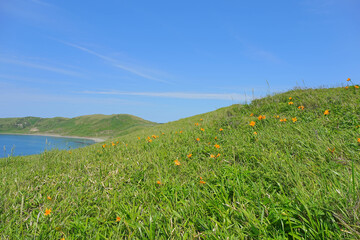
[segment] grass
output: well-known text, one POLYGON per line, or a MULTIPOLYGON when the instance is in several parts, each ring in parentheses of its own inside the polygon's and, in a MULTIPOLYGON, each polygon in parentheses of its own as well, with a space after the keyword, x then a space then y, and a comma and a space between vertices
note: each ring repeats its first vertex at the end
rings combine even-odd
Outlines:
POLYGON ((256 100, 247 105, 235 105, 208 113, 137 131, 121 137, 70 152, 54 150, 39 155, 24 157, 11 157, 0 159, 0 237, 4 239, 184 239, 360 239, 360 177, 359 146, 360 130, 360 90, 350 86, 347 90, 343 88, 323 89, 299 89, 256 100), (265 119, 259 120, 258 115, 266 115, 265 119), (252 121, 256 122, 253 128, 248 124, 252 121), (52 211, 49 215, 45 215, 47 209, 52 211), (329 110, 329 115, 324 115, 325 110, 329 110), (175 164, 176 158, 181 165, 175 164), (303 111, 297 106, 304 106, 303 111), (297 122, 291 121, 296 116, 297 122))
POLYGON ((29 134, 33 133, 38 134, 44 133, 51 134, 68 135, 86 137, 93 137, 110 138, 125 135, 131 132, 156 125, 156 123, 145 120, 138 117, 126 114, 120 114, 106 115, 96 114, 94 115, 90 115, 71 118, 64 118, 60 117, 50 118, 26 117, 22 118, 0 118, 0 133, 21 133, 29 134))

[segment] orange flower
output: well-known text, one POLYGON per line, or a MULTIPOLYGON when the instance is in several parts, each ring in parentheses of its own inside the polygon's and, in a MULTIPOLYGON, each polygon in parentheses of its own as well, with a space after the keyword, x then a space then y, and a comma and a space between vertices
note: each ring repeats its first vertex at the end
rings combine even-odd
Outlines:
POLYGON ((162 132, 162 135, 164 135, 166 134, 162 132))
POLYGON ((287 104, 292 105, 293 105, 293 102, 290 102, 287 104))
POLYGON ((360 143, 360 138, 359 139, 358 137, 357 142, 360 143))
POLYGON ((46 216, 50 215, 52 210, 50 209, 52 208, 48 209, 46 207, 45 216, 46 216))
POLYGON ((298 109, 303 110, 304 110, 304 106, 298 106, 298 109))
POLYGON ((332 149, 328 148, 328 150, 332 153, 334 153, 335 149, 335 147, 332 149))
POLYGON ((147 139, 150 140, 150 137, 148 135, 147 139))
POLYGON ((324 113, 324 115, 329 115, 329 110, 325 110, 324 113))
POLYGON ((274 117, 278 119, 279 118, 280 118, 278 114, 277 116, 274 117))
POLYGON ((200 141, 200 138, 196 138, 196 141, 200 141))
POLYGON ((116 145, 113 141, 112 144, 112 146, 115 146, 116 145))
POLYGON ((285 117, 284 119, 280 119, 280 122, 286 122, 287 120, 285 117))
POLYGON ((293 120, 291 121, 296 122, 297 120, 297 118, 295 117, 291 119, 293 120))
POLYGON ((251 121, 249 125, 253 127, 254 127, 256 123, 253 121, 251 121))
POLYGON ((190 158, 192 157, 192 154, 188 154, 187 157, 190 158))
POLYGON ((105 148, 106 146, 106 144, 103 144, 102 147, 105 148))
POLYGON ((178 160, 177 158, 174 162, 176 166, 177 165, 178 166, 182 164, 178 161, 178 160))
POLYGON ((138 137, 136 138, 139 140, 142 138, 138 137))
POLYGON ((292 100, 292 97, 289 97, 289 100, 292 100))
POLYGON ((205 184, 206 182, 202 180, 200 180, 199 183, 201 184, 205 184))
POLYGON ((199 123, 195 123, 195 126, 199 126, 199 123))
POLYGON ((217 140, 219 138, 215 137, 214 139, 217 140))
POLYGON ((257 134, 256 130, 253 134, 257 135, 257 134))
POLYGON ((202 117, 200 120, 201 121, 203 121, 202 117))
POLYGON ((203 128, 200 129, 201 131, 205 131, 205 129, 203 128))
POLYGON ((117 141, 116 144, 119 144, 119 141, 117 141))
POLYGON ((348 78, 347 81, 350 81, 352 79, 348 78))
POLYGON ((222 127, 221 129, 220 127, 219 131, 223 131, 222 127))
POLYGON ((150 143, 152 142, 152 139, 150 139, 146 140, 150 143))
POLYGON ((155 182, 159 185, 161 185, 161 182, 159 181, 155 182))
POLYGON ((347 86, 345 88, 347 91, 349 87, 347 86))
POLYGON ((49 196, 47 196, 48 201, 49 200, 51 200, 53 199, 49 196))
POLYGON ((252 112, 250 115, 250 117, 254 115, 252 112))
POLYGON ((211 158, 215 158, 215 155, 211 154, 210 157, 211 158))
POLYGON ((220 145, 216 144, 213 146, 218 149, 220 148, 220 145))
POLYGON ((259 120, 266 119, 266 116, 264 115, 260 115, 258 118, 259 120))
POLYGON ((215 158, 220 157, 221 154, 219 152, 216 156, 217 157, 215 158))
POLYGON ((357 85, 353 86, 357 89, 360 87, 357 85))
POLYGON ((183 133, 182 129, 179 133, 181 133, 179 134, 183 133))
POLYGON ((116 217, 116 222, 120 222, 121 218, 120 217, 116 217))

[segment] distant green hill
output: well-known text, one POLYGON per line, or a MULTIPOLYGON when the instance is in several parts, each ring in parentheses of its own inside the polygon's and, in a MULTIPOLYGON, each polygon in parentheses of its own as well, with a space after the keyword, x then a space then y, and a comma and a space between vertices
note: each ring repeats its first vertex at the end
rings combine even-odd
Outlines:
MULTIPOLYGON (((0 159, 0 239, 229 239, 360 239, 360 89, 356 85, 345 88, 321 89, 298 89, 255 100, 251 104, 235 105, 181 120, 133 131, 129 134, 86 147, 67 151, 54 150, 26 157, 10 157, 0 159)), ((75 118, 70 129, 78 129, 75 118)), ((53 119, 54 125, 64 120, 53 119)), ((87 122, 86 117, 81 120, 87 122)))
POLYGON ((17 118, 0 118, 0 133, 40 134, 42 133, 46 134, 54 134, 68 136, 97 137, 106 138, 119 136, 144 128, 156 125, 156 123, 145 120, 135 116, 124 114, 105 115, 97 114, 95 115, 89 115, 72 118, 65 118, 61 117, 49 118, 29 117, 17 118))

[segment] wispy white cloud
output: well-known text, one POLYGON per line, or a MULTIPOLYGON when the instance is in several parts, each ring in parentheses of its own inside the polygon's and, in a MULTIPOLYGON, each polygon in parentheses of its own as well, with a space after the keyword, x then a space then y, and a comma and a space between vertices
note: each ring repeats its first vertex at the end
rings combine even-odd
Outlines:
POLYGON ((262 60, 278 64, 284 62, 283 60, 279 58, 276 54, 268 50, 266 50, 254 45, 255 44, 250 43, 245 39, 244 38, 239 36, 240 35, 236 33, 232 33, 233 37, 242 44, 246 54, 253 59, 262 60))
POLYGON ((167 98, 190 99, 203 99, 222 100, 246 101, 246 96, 241 94, 231 93, 197 93, 175 92, 131 92, 109 91, 84 91, 80 93, 84 93, 87 94, 110 95, 122 95, 135 96, 158 97, 167 98))
POLYGON ((99 58, 105 61, 118 68, 136 75, 144 78, 147 79, 159 82, 166 83, 170 83, 170 82, 147 74, 140 70, 136 68, 123 65, 124 64, 119 63, 119 61, 115 59, 96 52, 94 51, 79 45, 59 40, 56 41, 58 41, 69 46, 76 48, 82 51, 86 52, 99 58))
POLYGON ((81 76, 81 74, 76 72, 61 68, 54 67, 36 63, 21 60, 6 58, 0 58, 0 62, 4 62, 5 63, 19 65, 31 68, 39 69, 49 71, 58 73, 66 75, 75 76, 81 76))

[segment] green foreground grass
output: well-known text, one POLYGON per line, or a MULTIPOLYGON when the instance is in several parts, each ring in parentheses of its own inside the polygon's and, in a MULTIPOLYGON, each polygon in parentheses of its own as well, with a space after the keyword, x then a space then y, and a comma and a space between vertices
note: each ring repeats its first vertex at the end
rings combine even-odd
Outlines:
POLYGON ((360 239, 360 173, 360 147, 357 141, 360 136, 360 91, 352 86, 347 90, 343 88, 295 90, 257 100, 247 105, 235 105, 212 112, 149 128, 103 143, 71 151, 50 151, 37 156, 0 158, 0 239, 217 239, 360 239), (266 115, 265 119, 259 120, 258 115, 266 115), (252 121, 256 122, 253 127, 248 124, 252 121), (329 115, 324 115, 325 110, 329 110, 329 115), (181 165, 175 164, 176 158, 181 165), (44 214, 51 209, 50 215, 44 214))
POLYGON ((0 118, 0 133, 34 134, 56 134, 64 136, 96 137, 105 139, 124 135, 142 129, 156 125, 156 123, 145 120, 138 117, 126 114, 117 114, 109 115, 96 114, 92 115, 81 116, 73 118, 65 118, 61 117, 49 118, 29 117, 17 118, 0 118))

